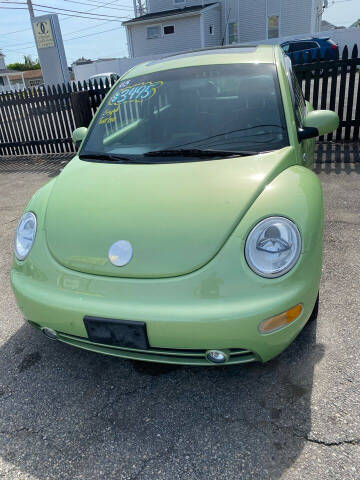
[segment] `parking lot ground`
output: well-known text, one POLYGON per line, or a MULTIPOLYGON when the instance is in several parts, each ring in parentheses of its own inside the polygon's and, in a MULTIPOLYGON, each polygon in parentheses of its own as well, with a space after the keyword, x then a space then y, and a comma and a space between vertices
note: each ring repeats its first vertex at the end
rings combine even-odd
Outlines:
POLYGON ((324 264, 320 295, 320 309, 317 323, 307 325, 293 344, 281 355, 269 363, 215 368, 161 367, 115 359, 76 349, 47 339, 24 322, 15 302, 9 283, 13 238, 18 218, 31 195, 61 168, 61 163, 37 165, 18 164, 18 168, 3 159, 0 164, 0 479, 13 480, 181 480, 349 479, 360 480, 360 331, 358 321, 360 306, 359 286, 360 270, 360 173, 357 147, 352 145, 352 162, 348 147, 332 145, 320 154, 331 158, 316 167, 324 188, 326 207, 324 264))

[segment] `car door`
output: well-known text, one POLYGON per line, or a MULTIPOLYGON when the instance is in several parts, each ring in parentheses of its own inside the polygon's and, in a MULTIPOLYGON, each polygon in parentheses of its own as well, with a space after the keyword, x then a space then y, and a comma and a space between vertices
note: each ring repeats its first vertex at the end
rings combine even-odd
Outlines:
MULTIPOLYGON (((291 94, 297 128, 303 128, 303 121, 307 113, 313 109, 312 105, 305 100, 300 84, 293 70, 291 62, 287 56, 285 59, 285 63, 291 94)), ((301 141, 301 153, 303 165, 310 167, 313 165, 315 152, 315 139, 307 139, 301 141)))

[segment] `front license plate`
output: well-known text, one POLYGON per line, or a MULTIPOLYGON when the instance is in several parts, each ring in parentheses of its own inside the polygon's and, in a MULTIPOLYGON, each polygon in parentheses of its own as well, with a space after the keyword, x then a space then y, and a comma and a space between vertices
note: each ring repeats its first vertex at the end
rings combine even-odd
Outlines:
POLYGON ((86 316, 84 318, 84 322, 88 335, 89 340, 96 343, 122 347, 127 348, 131 348, 144 350, 149 348, 146 328, 146 324, 142 322, 126 320, 118 320, 87 316, 86 316))

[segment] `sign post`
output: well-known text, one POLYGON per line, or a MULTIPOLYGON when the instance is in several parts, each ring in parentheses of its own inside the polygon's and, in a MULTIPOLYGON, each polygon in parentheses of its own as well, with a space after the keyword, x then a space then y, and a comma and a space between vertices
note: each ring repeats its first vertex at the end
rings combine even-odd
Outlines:
POLYGON ((58 17, 55 13, 31 18, 33 30, 43 77, 45 85, 54 85, 70 82, 70 77, 68 68, 66 58, 58 17))

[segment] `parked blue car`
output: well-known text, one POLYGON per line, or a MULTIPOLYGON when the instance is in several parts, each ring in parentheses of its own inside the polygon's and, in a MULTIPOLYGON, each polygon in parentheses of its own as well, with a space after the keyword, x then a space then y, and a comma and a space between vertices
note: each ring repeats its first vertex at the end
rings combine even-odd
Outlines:
POLYGON ((287 55, 292 59, 294 64, 300 63, 299 60, 300 54, 301 52, 306 62, 308 61, 308 53, 310 52, 312 56, 312 61, 316 61, 317 55, 319 54, 321 60, 325 59, 326 52, 328 51, 328 60, 335 59, 338 53, 338 45, 328 37, 322 38, 313 37, 308 39, 294 40, 287 41, 282 43, 281 46, 286 55, 287 55))

